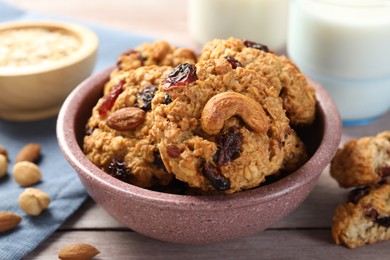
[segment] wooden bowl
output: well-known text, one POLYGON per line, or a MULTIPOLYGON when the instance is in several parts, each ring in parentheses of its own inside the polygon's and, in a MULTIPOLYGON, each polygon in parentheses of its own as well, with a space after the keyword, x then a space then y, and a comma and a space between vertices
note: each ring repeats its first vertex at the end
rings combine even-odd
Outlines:
POLYGON ((98 39, 94 32, 87 28, 76 24, 62 22, 44 21, 27 21, 25 22, 5 23, 0 25, 0 33, 12 30, 42 29, 46 32, 55 32, 72 37, 77 40, 79 44, 76 50, 61 58, 47 62, 29 65, 11 66, 0 66, 0 119, 19 121, 23 121, 36 120, 56 116, 63 102, 70 92, 82 81, 89 76, 95 64, 98 45, 98 39))
POLYGON ((85 126, 93 108, 103 93, 103 87, 108 78, 112 67, 89 78, 77 87, 67 98, 59 114, 57 124, 57 136, 60 147, 65 157, 77 172, 84 186, 93 199, 110 214, 119 221, 130 228, 144 235, 165 241, 190 244, 202 244, 230 240, 256 233, 269 227, 288 215, 301 204, 313 188, 323 170, 329 163, 337 150, 341 136, 341 124, 338 111, 332 100, 323 88, 317 84, 313 83, 317 93, 317 106, 316 119, 313 125, 304 132, 300 133, 310 152, 311 157, 301 168, 287 176, 275 182, 257 188, 228 195, 198 196, 169 194, 141 188, 121 181, 109 175, 100 169, 87 159, 82 150, 82 144, 85 133, 85 126))

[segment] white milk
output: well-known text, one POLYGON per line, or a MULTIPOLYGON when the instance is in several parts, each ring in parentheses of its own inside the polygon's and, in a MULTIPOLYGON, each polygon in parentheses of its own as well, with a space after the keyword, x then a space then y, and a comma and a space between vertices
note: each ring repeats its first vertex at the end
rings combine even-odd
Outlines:
POLYGON ((266 45, 271 49, 278 52, 282 51, 285 47, 287 31, 288 0, 190 0, 188 13, 189 15, 189 23, 191 36, 198 42, 202 44, 216 38, 224 38, 233 37, 255 41, 266 45))
POLYGON ((334 99, 339 108, 343 121, 353 122, 375 118, 386 112, 390 107, 390 0, 292 0, 290 6, 290 14, 287 50, 289 56, 301 69, 304 73, 323 84, 334 99))

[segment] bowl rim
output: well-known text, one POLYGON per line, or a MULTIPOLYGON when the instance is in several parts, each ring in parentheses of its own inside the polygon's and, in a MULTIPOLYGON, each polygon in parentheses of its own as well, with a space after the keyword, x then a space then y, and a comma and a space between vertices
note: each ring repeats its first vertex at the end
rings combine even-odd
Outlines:
POLYGON ((72 65, 92 55, 97 50, 99 43, 98 37, 95 32, 85 26, 71 22, 44 20, 27 20, 25 21, 7 22, 0 24, 0 32, 3 31, 15 29, 36 28, 41 28, 55 30, 62 30, 74 35, 80 40, 80 47, 73 53, 58 60, 53 61, 46 64, 39 64, 31 66, 11 67, 0 67, 0 77, 9 77, 20 76, 43 73, 55 70, 72 65))
POLYGON ((105 173, 87 159, 78 144, 75 131, 75 118, 79 107, 81 106, 83 98, 91 90, 98 85, 97 82, 101 83, 108 79, 108 75, 112 71, 112 67, 110 67, 88 78, 75 88, 65 101, 59 113, 57 121, 57 137, 60 148, 68 161, 78 173, 87 179, 93 179, 97 180, 94 184, 103 189, 112 189, 116 192, 122 194, 127 198, 152 203, 157 207, 164 208, 168 207, 183 210, 197 209, 214 211, 222 208, 233 207, 237 208, 262 203, 276 199, 301 188, 302 184, 316 180, 335 154, 340 142, 342 130, 340 115, 335 104, 324 88, 317 83, 309 79, 310 84, 316 89, 317 101, 317 107, 323 115, 324 119, 324 126, 322 139, 317 149, 311 157, 309 161, 296 171, 276 182, 252 189, 231 194, 226 194, 203 196, 182 195, 165 193, 141 188, 134 185, 123 182, 105 173), (311 170, 314 167, 323 167, 319 173, 311 170))

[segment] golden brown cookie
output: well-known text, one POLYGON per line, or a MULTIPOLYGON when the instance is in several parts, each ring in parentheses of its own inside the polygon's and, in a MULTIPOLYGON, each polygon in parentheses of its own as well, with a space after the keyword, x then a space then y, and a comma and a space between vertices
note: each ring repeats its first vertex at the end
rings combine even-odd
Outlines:
POLYGON ((332 232, 332 236, 336 244, 343 244, 350 248, 355 248, 367 244, 371 244, 390 239, 390 182, 388 181, 379 184, 375 184, 356 189, 350 192, 349 201, 339 205, 336 209, 333 219, 332 232))
POLYGON ((111 175, 126 182, 142 187, 150 187, 156 185, 166 185, 172 180, 172 176, 164 168, 160 158, 155 139, 148 133, 154 123, 151 108, 151 102, 157 90, 161 80, 171 71, 172 67, 162 66, 145 66, 134 70, 130 70, 114 77, 107 83, 106 94, 100 99, 95 107, 87 125, 87 134, 84 139, 84 151, 87 157, 96 165, 111 175))
POLYGON ((254 70, 267 80, 271 92, 275 95, 281 97, 283 102, 283 106, 287 113, 289 119, 294 126, 311 124, 315 116, 315 108, 316 100, 314 88, 308 83, 305 77, 296 66, 289 59, 284 56, 279 56, 269 51, 267 47, 263 45, 249 41, 244 41, 230 37, 228 40, 221 40, 217 39, 205 44, 199 59, 201 61, 218 58, 235 59, 237 65, 249 69, 254 70))
POLYGON ((133 49, 130 49, 125 52, 118 58, 117 67, 118 71, 126 71, 144 66, 156 65, 161 66, 170 66, 175 67, 180 64, 185 63, 196 63, 197 59, 196 54, 192 50, 185 48, 178 48, 171 45, 164 41, 157 41, 153 43, 145 43, 133 49))
POLYGON ((304 147, 295 132, 291 128, 280 98, 272 94, 267 80, 256 71, 244 68, 235 64, 235 60, 217 59, 204 60, 195 65, 189 64, 182 64, 175 68, 163 82, 152 103, 155 119, 152 132, 157 140, 161 157, 167 170, 175 175, 178 180, 188 183, 190 187, 199 188, 204 191, 218 191, 230 193, 255 187, 264 182, 266 177, 276 173, 285 166, 290 170, 294 170, 302 164, 302 160, 293 162, 292 157, 306 159, 304 147))
POLYGON ((390 131, 385 131, 374 137, 364 137, 357 140, 352 140, 346 143, 342 148, 338 150, 331 162, 331 174, 333 178, 335 178, 341 187, 351 187, 371 184, 380 181, 385 176, 390 175, 390 131))

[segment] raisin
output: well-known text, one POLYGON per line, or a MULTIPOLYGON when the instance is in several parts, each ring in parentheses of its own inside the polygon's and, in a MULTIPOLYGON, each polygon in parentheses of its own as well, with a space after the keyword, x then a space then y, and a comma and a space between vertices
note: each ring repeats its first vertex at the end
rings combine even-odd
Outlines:
POLYGON ((231 56, 225 56, 224 58, 229 62, 233 69, 236 69, 238 67, 243 67, 242 65, 238 60, 231 56))
POLYGON ((184 86, 185 87, 189 85, 191 83, 197 80, 196 69, 195 65, 187 63, 184 63, 179 65, 175 68, 173 70, 167 77, 164 81, 164 90, 169 90, 174 89, 178 87, 184 86))
POLYGON ((383 226, 387 228, 390 227, 390 217, 384 217, 380 218, 376 218, 374 222, 381 226, 383 226))
POLYGON ((390 216, 386 217, 379 217, 379 215, 378 211, 371 207, 368 207, 368 206, 364 208, 364 212, 366 216, 373 220, 373 222, 381 226, 387 227, 386 228, 390 227, 390 216))
POLYGON ((179 157, 179 156, 182 152, 182 151, 177 145, 173 144, 167 144, 166 148, 167 150, 168 155, 172 158, 174 158, 179 157))
POLYGON ((98 109, 98 112, 100 117, 104 117, 106 116, 108 111, 112 108, 115 102, 119 95, 123 92, 124 88, 124 85, 126 81, 122 79, 119 83, 111 89, 110 93, 103 97, 103 99, 98 109))
POLYGON ((137 94, 137 99, 138 99, 142 100, 142 104, 137 106, 146 112, 150 110, 151 108, 151 104, 152 100, 154 97, 157 90, 157 87, 154 85, 150 85, 144 88, 144 89, 137 94))
POLYGON ((378 169, 378 173, 381 177, 385 177, 390 176, 390 168, 389 166, 385 167, 387 166, 383 167, 378 169))
POLYGON ((366 216, 373 220, 374 222, 378 217, 378 213, 375 209, 368 206, 365 206, 364 211, 365 216, 366 216))
MULTIPOLYGON (((145 60, 143 56, 142 56, 140 52, 132 49, 126 51, 120 56, 129 56, 133 54, 135 54, 137 59, 141 62, 141 66, 144 66, 144 60, 145 60)), ((117 66, 118 67, 120 68, 121 66, 121 61, 122 60, 118 61, 117 66)))
POLYGON ((218 165, 225 165, 239 157, 241 152, 242 141, 242 137, 240 133, 238 128, 234 127, 230 127, 227 131, 222 134, 221 134, 216 137, 216 141, 218 149, 216 154, 214 158, 218 165))
POLYGON ((170 96, 166 93, 165 92, 164 100, 164 104, 168 105, 169 104, 173 101, 172 100, 170 96))
POLYGON ((363 186, 365 187, 361 187, 351 190, 348 195, 348 201, 353 203, 356 204, 357 204, 360 199, 364 196, 368 194, 370 191, 370 187, 368 186, 363 186))
POLYGON ((202 171, 203 176, 207 179, 214 188, 219 191, 224 191, 230 189, 231 184, 229 179, 225 178, 220 172, 218 168, 211 163, 209 162, 205 162, 203 166, 202 171))
POLYGON ((246 47, 248 47, 260 50, 265 52, 269 52, 269 50, 267 46, 266 45, 254 42, 252 41, 246 40, 243 42, 246 47))
POLYGON ((107 173, 112 176, 122 181, 130 183, 131 181, 131 176, 132 174, 130 169, 126 168, 126 162, 122 161, 124 160, 119 160, 113 159, 110 163, 107 168, 107 173))

